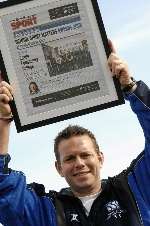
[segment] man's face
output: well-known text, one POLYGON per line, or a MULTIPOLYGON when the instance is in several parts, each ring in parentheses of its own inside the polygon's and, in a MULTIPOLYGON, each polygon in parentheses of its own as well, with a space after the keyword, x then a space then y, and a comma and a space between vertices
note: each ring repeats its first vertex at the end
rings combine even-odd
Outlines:
POLYGON ((102 166, 103 161, 103 157, 102 153, 98 154, 96 153, 94 145, 91 139, 88 135, 84 135, 80 136, 74 136, 68 139, 65 139, 60 142, 58 146, 58 150, 60 155, 60 163, 56 162, 56 167, 61 176, 64 176, 66 180, 70 186, 74 194, 78 196, 83 196, 96 193, 100 190, 100 169, 102 166))
POLYGON ((30 84, 30 90, 33 92, 37 91, 37 86, 34 84, 30 84))

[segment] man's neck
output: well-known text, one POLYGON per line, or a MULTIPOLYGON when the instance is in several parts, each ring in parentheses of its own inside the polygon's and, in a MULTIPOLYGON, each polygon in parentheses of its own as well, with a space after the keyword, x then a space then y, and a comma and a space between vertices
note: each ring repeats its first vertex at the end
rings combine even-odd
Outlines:
POLYGON ((101 183, 100 186, 98 188, 94 189, 88 189, 90 190, 86 189, 86 192, 84 188, 83 192, 81 188, 80 191, 72 191, 75 196, 78 197, 82 197, 94 195, 101 192, 102 188, 101 190, 101 183))

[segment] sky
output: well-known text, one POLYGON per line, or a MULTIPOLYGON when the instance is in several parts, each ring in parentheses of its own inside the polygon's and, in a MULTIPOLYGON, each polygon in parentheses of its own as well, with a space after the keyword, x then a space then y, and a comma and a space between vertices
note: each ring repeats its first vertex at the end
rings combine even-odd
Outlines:
MULTIPOLYGON (((53 151, 53 141, 58 132, 70 124, 77 124, 89 129, 94 133, 103 152, 105 157, 105 161, 102 173, 102 178, 115 175, 124 169, 129 166, 130 162, 144 149, 144 139, 143 134, 136 117, 130 108, 129 103, 126 104, 75 118, 28 131, 17 134, 14 123, 12 123, 10 138, 9 151, 12 158, 10 165, 11 168, 24 172, 27 179, 27 183, 33 182, 41 183, 45 185, 47 192, 49 189, 58 190, 67 185, 63 178, 59 176, 55 169, 55 159, 53 151)), ((100 0, 99 5, 100 9, 107 35, 114 43, 118 54, 127 61, 132 75, 138 80, 142 80, 150 85, 149 66, 150 36, 149 22, 150 20, 150 1, 144 0, 128 0, 124 1, 116 0, 100 0)))

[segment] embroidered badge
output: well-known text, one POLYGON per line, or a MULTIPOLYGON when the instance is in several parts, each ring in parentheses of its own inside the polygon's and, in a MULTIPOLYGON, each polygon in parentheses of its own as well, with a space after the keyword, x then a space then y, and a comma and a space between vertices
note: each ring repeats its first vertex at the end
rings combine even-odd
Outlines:
POLYGON ((123 214, 125 211, 121 209, 120 205, 119 205, 118 201, 114 200, 115 201, 112 201, 106 204, 107 214, 108 212, 107 220, 111 219, 109 218, 114 218, 116 219, 121 218, 123 214))
POLYGON ((79 222, 78 218, 78 214, 71 214, 72 218, 71 217, 71 222, 74 221, 79 222))

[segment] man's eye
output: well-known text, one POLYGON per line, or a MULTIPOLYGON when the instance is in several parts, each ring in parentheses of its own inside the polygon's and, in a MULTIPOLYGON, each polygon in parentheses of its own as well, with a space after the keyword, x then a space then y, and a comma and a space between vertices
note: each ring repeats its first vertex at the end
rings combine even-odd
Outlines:
POLYGON ((84 158, 88 158, 92 155, 88 153, 85 153, 84 155, 83 153, 81 157, 84 158))
POLYGON ((65 162, 68 162, 73 160, 75 158, 72 156, 68 157, 65 159, 65 162))

